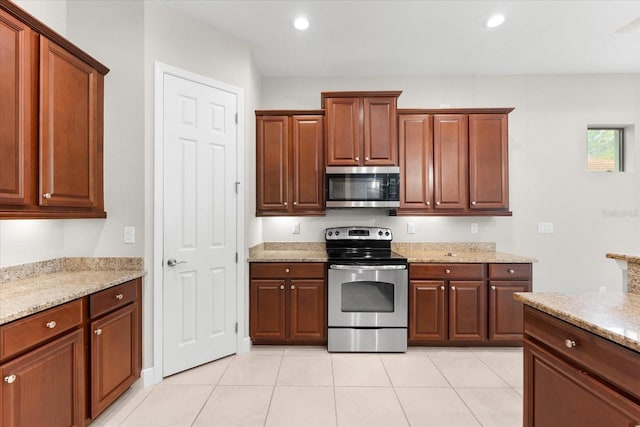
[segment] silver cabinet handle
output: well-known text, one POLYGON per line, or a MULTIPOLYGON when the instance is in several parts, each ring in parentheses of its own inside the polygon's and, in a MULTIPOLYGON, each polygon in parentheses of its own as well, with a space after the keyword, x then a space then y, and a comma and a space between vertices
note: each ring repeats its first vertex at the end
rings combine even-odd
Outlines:
POLYGON ((568 338, 569 339, 566 339, 564 343, 567 348, 573 348, 577 346, 576 342, 575 341, 568 338))
POLYGON ((52 320, 52 321, 47 322, 45 326, 50 329, 51 329, 55 328, 57 324, 56 321, 52 320))
POLYGON ((428 200, 426 203, 427 206, 430 206, 430 202, 428 200))
POLYGON ((359 161, 359 157, 355 157, 355 160, 358 161, 359 161))
POLYGON ((99 336, 100 335, 101 335, 103 331, 101 331, 103 330, 99 328, 95 330, 94 329, 94 334, 99 336))
POLYGON ((445 273, 448 274, 452 273, 451 272, 451 270, 449 269, 445 269, 445 273))
POLYGON ((436 205, 440 205, 441 203, 442 202, 438 201, 437 200, 436 205))
POLYGON ((477 202, 473 201, 472 200, 471 205, 476 205, 476 203, 477 202))
POLYGON ((118 294, 114 297, 118 300, 122 300, 124 298, 123 294, 118 294))
POLYGON ((371 159, 369 157, 365 157, 365 161, 366 159, 367 161, 371 159))
POLYGON ((52 197, 51 193, 44 193, 43 196, 43 198, 48 199, 50 199, 52 197))
POLYGON ((288 206, 288 204, 285 200, 284 205, 284 206, 288 206))
POLYGON ((293 290, 295 289, 295 286, 293 285, 291 285, 290 289, 293 290))
POLYGON ((16 379, 16 375, 13 374, 5 377, 4 378, 4 382, 9 384, 13 383, 16 379))
POLYGON ((492 285, 491 288, 492 290, 496 290, 496 286, 494 285, 492 285))
POLYGON ((515 272, 515 270, 513 269, 509 269, 508 272, 510 274, 514 274, 515 272))
POLYGON ((280 285, 280 289, 283 290, 284 289, 284 285, 280 285))
POLYGON ((455 286, 451 286, 451 289, 455 291, 456 289, 456 287, 455 286))
POLYGON ((338 265, 332 264, 329 269, 342 270, 370 270, 374 271, 379 270, 402 270, 407 269, 407 265, 338 265))
POLYGON ((290 271, 290 269, 289 268, 285 268, 285 273, 289 273, 290 271))
POLYGON ((170 258, 167 262, 167 264, 169 267, 173 267, 179 264, 185 264, 188 262, 186 261, 178 261, 174 258, 170 258))
POLYGON ((293 203, 295 207, 297 205, 297 201, 295 201, 293 203))
POLYGON ((440 286, 440 289, 444 291, 445 290, 445 286, 440 286))

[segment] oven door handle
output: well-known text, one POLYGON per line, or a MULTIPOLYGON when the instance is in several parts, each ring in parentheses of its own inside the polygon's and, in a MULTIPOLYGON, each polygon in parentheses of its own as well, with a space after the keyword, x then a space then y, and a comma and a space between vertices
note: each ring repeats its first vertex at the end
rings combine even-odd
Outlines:
POLYGON ((404 265, 341 265, 331 264, 329 269, 340 270, 406 270, 408 266, 404 265))

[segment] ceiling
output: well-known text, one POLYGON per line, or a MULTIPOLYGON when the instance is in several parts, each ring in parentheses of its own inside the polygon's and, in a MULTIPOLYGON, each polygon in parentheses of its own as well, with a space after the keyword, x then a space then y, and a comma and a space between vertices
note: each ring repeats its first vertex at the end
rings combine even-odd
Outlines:
POLYGON ((249 45, 260 73, 265 76, 384 76, 407 75, 469 75, 587 73, 640 73, 640 1, 407 1, 335 1, 327 0, 305 1, 275 1, 163 0, 162 4, 240 39, 249 45), (502 26, 492 29, 486 28, 483 23, 494 13, 502 13, 507 19, 502 26), (305 15, 310 21, 310 28, 302 33, 292 27, 292 22, 299 15, 305 15))

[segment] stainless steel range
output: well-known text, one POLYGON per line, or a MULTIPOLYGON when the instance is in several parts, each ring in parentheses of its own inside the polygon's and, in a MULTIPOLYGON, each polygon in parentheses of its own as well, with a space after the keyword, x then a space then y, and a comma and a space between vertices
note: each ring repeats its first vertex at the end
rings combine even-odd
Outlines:
POLYGON ((392 234, 390 229, 375 227, 338 227, 326 229, 325 236, 328 258, 328 351, 333 352, 405 352, 407 348, 408 285, 408 268, 407 259, 391 251, 392 234))

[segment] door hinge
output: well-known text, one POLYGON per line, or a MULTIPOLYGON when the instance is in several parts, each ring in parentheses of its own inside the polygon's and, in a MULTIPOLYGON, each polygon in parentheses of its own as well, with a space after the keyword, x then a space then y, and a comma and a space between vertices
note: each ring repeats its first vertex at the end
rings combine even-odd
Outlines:
POLYGON ((235 183, 235 192, 237 195, 239 191, 239 187, 240 183, 241 182, 237 181, 235 183))
POLYGON ((238 253, 237 251, 235 254, 235 262, 238 263, 238 257, 239 259, 238 253))
POLYGON ((235 113, 235 124, 238 124, 238 113, 235 113))
POLYGON ((238 331, 238 322, 236 322, 235 325, 235 332, 237 335, 238 331))

